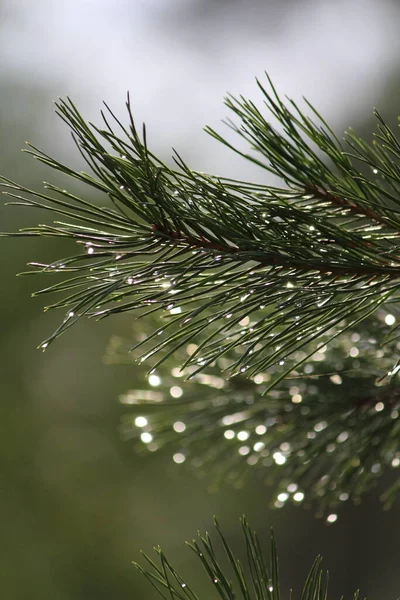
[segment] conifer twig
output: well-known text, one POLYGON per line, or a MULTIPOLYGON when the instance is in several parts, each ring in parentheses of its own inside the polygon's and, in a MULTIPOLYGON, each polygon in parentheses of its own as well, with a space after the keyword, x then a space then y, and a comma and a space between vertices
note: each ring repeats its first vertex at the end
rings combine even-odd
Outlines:
MULTIPOLYGON (((216 551, 208 533, 204 535, 198 533, 198 539, 187 544, 200 561, 215 594, 223 600, 234 600, 239 597, 244 600, 280 600, 280 580, 276 547, 274 536, 271 531, 270 552, 270 567, 266 566, 262 550, 257 535, 250 527, 245 517, 241 519, 244 538, 244 547, 248 565, 244 565, 235 555, 217 521, 213 522, 218 535, 221 548, 227 557, 228 569, 222 561, 218 551, 216 551)), ((159 560, 159 564, 153 561, 146 553, 142 554, 148 566, 144 567, 134 562, 134 566, 143 574, 163 598, 171 598, 171 600, 203 600, 203 596, 197 595, 189 583, 178 573, 161 548, 157 546, 155 550, 159 560)), ((301 596, 301 600, 328 600, 328 574, 321 567, 322 557, 317 557, 306 579, 301 596)), ((353 600, 359 600, 359 591, 353 595, 353 600)))

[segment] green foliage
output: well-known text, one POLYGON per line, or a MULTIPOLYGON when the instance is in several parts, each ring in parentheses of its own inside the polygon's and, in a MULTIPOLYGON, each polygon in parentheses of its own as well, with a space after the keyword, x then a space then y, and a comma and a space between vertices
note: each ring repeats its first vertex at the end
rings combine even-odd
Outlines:
POLYGON ((87 253, 48 265, 40 265, 41 270, 79 274, 45 290, 69 293, 51 307, 67 307, 66 319, 47 344, 83 315, 103 316, 132 309, 166 310, 172 301, 183 309, 164 326, 165 338, 161 340, 154 331, 151 352, 161 353, 160 362, 184 344, 200 339, 199 347, 185 363, 197 365, 202 352, 199 370, 229 350, 245 345, 246 349, 229 369, 233 374, 244 368, 250 376, 291 356, 298 349, 338 327, 330 339, 364 319, 380 305, 397 299, 400 264, 398 260, 398 210, 392 188, 400 185, 400 176, 395 179, 396 167, 387 152, 397 153, 396 138, 386 127, 380 126, 382 145, 366 154, 365 145, 352 134, 349 139, 357 158, 366 162, 387 179, 375 182, 367 180, 323 123, 315 126, 303 113, 293 114, 263 89, 268 105, 284 126, 289 139, 275 131, 250 102, 228 100, 228 104, 243 119, 239 131, 269 162, 268 170, 282 176, 289 189, 279 189, 204 175, 190 170, 177 154, 175 158, 179 172, 164 165, 148 150, 145 129, 141 140, 134 125, 128 100, 130 130, 118 122, 125 139, 119 139, 103 113, 104 129, 88 126, 70 101, 60 101, 58 112, 71 128, 79 148, 97 177, 74 171, 35 149, 30 150, 38 160, 108 194, 116 209, 99 208, 49 184, 53 196, 30 191, 10 182, 6 184, 18 194, 9 193, 18 203, 52 209, 78 224, 56 223, 26 230, 21 234, 70 237, 86 246, 87 253), (334 160, 334 171, 328 168, 300 135, 299 130, 329 158, 334 160), (253 313, 256 317, 255 324, 242 335, 237 326, 240 320, 253 313), (34 199, 23 199, 19 193, 30 193, 34 199), (218 328, 209 326, 217 320, 218 328))
MULTIPOLYGON (((240 488, 256 477, 274 487, 272 505, 281 508, 288 502, 318 507, 318 513, 330 522, 337 518, 337 508, 348 500, 358 503, 362 495, 390 470, 394 473, 400 465, 399 448, 399 393, 394 381, 381 381, 380 371, 391 368, 395 342, 382 347, 382 340, 390 329, 377 319, 369 319, 361 326, 316 352, 305 362, 265 395, 265 391, 273 379, 281 374, 283 367, 279 365, 250 379, 243 374, 228 380, 220 377, 228 356, 219 357, 214 365, 191 377, 191 366, 182 371, 170 361, 137 383, 138 388, 120 396, 126 411, 120 428, 124 439, 133 441, 136 451, 164 449, 177 464, 186 465, 208 481, 212 473, 212 490, 224 481, 240 488)), ((109 347, 108 361, 116 363, 126 360, 129 342, 114 337, 109 347)), ((395 499, 398 485, 393 481, 381 496, 387 509, 395 499)), ((175 359, 180 363, 192 349, 191 345, 175 359)))
MULTIPOLYGON (((268 467, 267 480, 278 481, 276 505, 280 506, 293 494, 294 501, 317 501, 323 512, 350 497, 357 501, 386 469, 399 467, 398 431, 399 422, 397 302, 400 285, 399 231, 400 143, 379 115, 375 142, 370 146, 350 130, 342 143, 309 104, 310 117, 290 101, 283 103, 270 83, 270 92, 259 83, 266 105, 280 129, 270 123, 250 100, 228 97, 226 104, 241 121, 230 126, 250 144, 254 155, 236 151, 282 179, 282 188, 218 177, 192 171, 176 153, 174 169, 166 165, 149 150, 145 128, 140 136, 134 124, 128 97, 129 128, 125 127, 106 106, 102 128, 86 123, 70 100, 58 102, 57 111, 72 131, 76 144, 94 175, 75 171, 32 146, 29 151, 37 160, 107 195, 112 206, 104 208, 48 183, 43 194, 2 179, 14 203, 57 212, 63 220, 22 230, 18 235, 70 238, 80 246, 79 254, 47 265, 33 263, 41 274, 63 273, 62 281, 42 289, 38 294, 59 293, 62 297, 49 307, 67 311, 59 329, 42 344, 42 349, 83 316, 100 318, 129 310, 141 317, 148 336, 135 342, 146 362, 161 375, 165 391, 152 403, 152 393, 127 395, 123 401, 140 413, 155 412, 138 431, 135 415, 128 415, 123 424, 124 434, 140 439, 151 449, 174 443, 180 463, 188 458, 202 469, 214 464, 217 479, 228 478, 242 485, 248 476, 249 466, 268 467), (172 390, 182 373, 189 380, 182 384, 182 398, 166 403, 167 389, 172 390)), ((399 485, 398 480, 384 494, 385 505, 390 505, 399 485)), ((207 130, 216 138, 231 147, 216 131, 207 130)))
MULTIPOLYGON (((244 537, 244 546, 248 564, 244 567, 241 562, 234 554, 216 520, 214 524, 221 544, 227 559, 228 567, 221 561, 209 535, 198 534, 198 540, 193 540, 188 546, 200 560, 214 591, 208 593, 207 598, 220 598, 224 600, 233 600, 237 598, 244 600, 280 600, 280 586, 277 553, 273 534, 271 534, 270 557, 270 567, 267 569, 261 547, 256 534, 251 528, 244 517, 241 521, 244 537)), ((200 598, 174 568, 160 547, 155 549, 159 559, 159 565, 145 554, 143 555, 150 567, 145 568, 135 563, 135 565, 146 577, 163 598, 186 600, 200 600, 200 598)), ((306 579, 301 597, 302 600, 328 600, 328 577, 321 567, 321 558, 317 557, 306 579)), ((359 600, 359 595, 357 591, 353 596, 353 600, 359 600)), ((291 593, 289 598, 294 598, 291 593)))

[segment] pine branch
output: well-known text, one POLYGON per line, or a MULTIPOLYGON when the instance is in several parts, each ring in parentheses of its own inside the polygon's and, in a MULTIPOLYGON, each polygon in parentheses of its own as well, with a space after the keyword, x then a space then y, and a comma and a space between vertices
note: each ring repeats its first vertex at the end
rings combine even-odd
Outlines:
MULTIPOLYGON (((398 157, 398 141, 380 118, 376 147, 370 148, 353 133, 348 134, 349 154, 319 115, 317 125, 290 100, 288 109, 273 90, 270 94, 259 84, 271 112, 285 132, 280 135, 249 100, 228 98, 227 104, 241 120, 241 126, 231 125, 267 162, 248 154, 244 156, 283 178, 288 190, 210 176, 190 170, 177 154, 175 160, 178 170, 166 166, 148 150, 146 131, 140 136, 136 130, 128 97, 129 130, 108 109, 103 115, 103 128, 88 126, 70 100, 57 103, 58 114, 71 127, 76 144, 96 177, 76 172, 33 147, 29 152, 43 163, 107 194, 115 208, 101 208, 49 184, 50 195, 32 191, 10 181, 4 180, 15 203, 52 210, 71 220, 22 230, 21 234, 71 238, 86 248, 85 253, 48 265, 38 265, 40 272, 65 272, 65 282, 50 286, 38 293, 63 292, 67 295, 49 307, 68 309, 63 323, 42 345, 43 349, 82 316, 104 317, 114 313, 133 310, 140 314, 147 308, 165 313, 172 301, 182 312, 169 320, 164 339, 153 335, 151 353, 159 352, 160 362, 189 341, 197 341, 204 355, 200 365, 196 353, 187 362, 201 369, 232 348, 246 344, 248 350, 235 367, 252 375, 292 356, 303 344, 315 342, 345 319, 348 327, 354 326, 384 303, 396 301, 400 282, 398 197, 400 171, 393 159, 398 157), (254 326, 243 335, 236 324, 246 315, 256 315, 254 326), (371 181, 357 166, 357 162, 364 162, 382 177, 371 181), (120 128, 123 138, 114 133, 108 117, 120 128), (331 168, 320 157, 321 151, 332 164, 331 168), (219 329, 209 327, 216 320, 220 325, 219 329), (79 274, 67 280, 68 273, 79 274)), ((209 131, 213 136, 226 143, 216 132, 209 131)))
MULTIPOLYGON (((155 446, 169 443, 177 412, 186 419, 183 457, 188 449, 201 460, 215 462, 217 450, 221 478, 232 476, 239 481, 248 465, 259 463, 279 472, 278 506, 288 497, 287 485, 303 486, 311 500, 317 498, 323 510, 351 495, 356 501, 386 468, 398 467, 398 326, 394 315, 400 289, 400 142, 377 112, 378 130, 371 146, 350 130, 341 142, 309 103, 312 120, 290 100, 283 104, 270 82, 270 93, 258 82, 277 127, 273 126, 249 99, 229 97, 226 102, 240 122, 228 124, 251 145, 252 155, 235 148, 212 129, 207 132, 240 154, 283 180, 281 188, 213 176, 191 170, 177 153, 173 169, 162 162, 149 150, 145 127, 140 136, 135 126, 128 96, 127 106, 129 125, 125 128, 106 105, 101 128, 86 123, 70 99, 57 104, 58 115, 70 126, 75 143, 94 175, 76 171, 31 146, 28 152, 37 160, 107 196, 112 206, 101 207, 54 185, 46 183, 46 192, 34 191, 4 178, 2 182, 13 203, 54 212, 63 220, 22 230, 16 235, 70 238, 78 244, 78 254, 50 264, 33 264, 39 274, 63 273, 63 280, 36 293, 62 295, 50 307, 65 310, 65 318, 57 330, 40 346, 44 348, 82 317, 101 318, 129 310, 152 326, 145 340, 137 341, 144 361, 155 355, 153 369, 163 370, 172 355, 194 386, 172 409, 161 403, 145 437, 158 436, 155 446), (362 327, 376 331, 375 341, 355 349, 366 376, 346 375, 344 347, 350 335, 361 335, 362 327), (200 400, 196 386, 201 376, 215 378, 217 372, 232 377, 215 405, 210 397, 200 400), (244 418, 230 423, 235 445, 242 430, 249 440, 258 426, 266 428, 253 445, 239 444, 234 455, 226 442, 226 419, 242 413, 244 418), (327 374, 338 375, 344 386, 340 395, 327 374), (307 371, 315 360, 329 367, 323 372, 307 371), (381 327, 387 316, 393 327, 387 336, 381 327), (250 391, 236 390, 246 376, 250 391), (311 372, 318 376, 310 385, 306 381, 311 372)), ((398 489, 397 482, 386 492, 385 501, 389 505, 398 489)))
MULTIPOLYGON (((271 505, 280 508, 291 502, 317 508, 317 513, 330 523, 338 518, 341 505, 348 500, 358 504, 363 495, 379 482, 382 476, 390 474, 386 491, 381 494, 386 509, 395 501, 400 479, 394 475, 400 466, 399 437, 400 396, 397 378, 400 365, 392 362, 397 350, 398 340, 384 320, 392 322, 394 315, 381 311, 378 319, 371 317, 356 329, 350 329, 346 336, 339 336, 316 352, 306 346, 294 354, 288 365, 277 365, 248 379, 242 374, 228 380, 220 376, 241 357, 234 351, 219 358, 216 363, 193 375, 197 367, 188 365, 182 372, 175 364, 185 362, 185 358, 197 349, 191 343, 170 361, 163 363, 156 372, 138 379, 138 388, 127 392, 119 398, 126 410, 122 420, 121 431, 123 439, 133 442, 136 451, 162 451, 180 466, 185 466, 206 479, 213 490, 225 483, 241 488, 255 476, 273 488, 271 505), (281 377, 290 368, 292 374, 281 377)), ((113 338, 106 359, 111 363, 127 362, 132 341, 113 338)), ((248 316, 241 326, 252 326, 248 316)), ((154 324, 147 322, 147 328, 151 331, 154 324)), ((136 336, 146 335, 146 329, 136 336)))
MULTIPOLYGON (((214 521, 220 544, 228 561, 229 569, 225 567, 216 551, 209 535, 198 534, 198 540, 194 540, 187 545, 199 559, 211 585, 211 589, 223 600, 233 600, 239 597, 245 600, 280 600, 280 583, 277 554, 274 536, 271 532, 270 555, 270 568, 266 567, 264 556, 256 533, 252 531, 244 516, 241 521, 244 537, 244 547, 247 558, 247 566, 243 565, 235 555, 219 526, 218 522, 214 521)), ((159 564, 155 563, 150 557, 143 553, 144 558, 149 566, 144 567, 134 562, 135 567, 143 574, 163 598, 186 600, 201 600, 184 578, 180 576, 161 548, 157 546, 155 550, 159 560, 159 564)), ((301 596, 302 600, 328 600, 328 575, 321 567, 321 557, 317 557, 306 579, 301 596)), ((359 592, 353 594, 353 600, 359 600, 359 592)), ((290 598, 294 598, 291 591, 290 598)))

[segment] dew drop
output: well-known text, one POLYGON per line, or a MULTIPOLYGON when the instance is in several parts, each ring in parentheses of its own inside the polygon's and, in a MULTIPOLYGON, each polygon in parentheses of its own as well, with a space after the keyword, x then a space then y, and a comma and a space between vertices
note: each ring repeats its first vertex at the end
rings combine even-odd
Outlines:
POLYGON ((281 465, 283 465, 285 462, 286 464, 286 457, 280 452, 278 451, 273 454, 273 458, 276 464, 281 465))
POLYGON ((154 387, 159 386, 161 382, 161 378, 157 375, 153 374, 151 374, 148 379, 150 385, 154 387))
POLYGON ((289 498, 289 494, 287 492, 283 492, 279 494, 278 495, 277 497, 280 502, 284 502, 289 498))
POLYGON ((328 516, 326 520, 329 523, 333 523, 337 521, 338 517, 338 515, 334 513, 333 513, 329 515, 328 516))
POLYGON ((135 425, 138 427, 145 427, 148 423, 147 418, 146 418, 143 416, 137 416, 135 420, 135 425))
POLYGON ((297 502, 302 502, 304 499, 304 493, 300 492, 296 492, 293 496, 293 499, 297 502))
POLYGON ((258 425, 255 430, 256 434, 259 435, 263 435, 265 432, 266 434, 267 428, 263 425, 258 425))
POLYGON ((385 317, 385 323, 390 326, 394 324, 396 320, 396 318, 391 314, 387 314, 385 317))
POLYGON ((173 460, 176 464, 180 464, 184 462, 185 462, 186 458, 184 454, 179 452, 173 455, 173 460))

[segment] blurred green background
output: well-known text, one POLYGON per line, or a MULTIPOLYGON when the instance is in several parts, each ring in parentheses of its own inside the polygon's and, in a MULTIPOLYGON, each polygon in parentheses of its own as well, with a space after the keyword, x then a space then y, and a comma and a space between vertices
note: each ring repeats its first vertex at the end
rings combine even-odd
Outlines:
MULTIPOLYGON (((321 552, 330 571, 332 598, 350 594, 357 587, 370 598, 396 598, 399 593, 399 501, 390 512, 382 512, 376 490, 359 507, 343 506, 336 524, 330 528, 300 507, 268 510, 270 491, 256 481, 241 491, 226 487, 211 496, 207 483, 183 467, 173 467, 170 455, 136 456, 117 434, 122 411, 117 395, 139 384, 139 372, 132 366, 105 366, 103 358, 111 334, 128 335, 137 325, 129 315, 98 323, 82 322, 43 354, 35 349, 57 323, 58 315, 42 313, 43 299, 30 299, 30 293, 41 286, 40 279, 15 277, 29 261, 53 260, 72 251, 71 247, 40 240, 10 240, 1 240, 2 291, 1 295, 0 426, 1 598, 76 600, 84 599, 155 598, 152 589, 130 564, 139 558, 139 548, 149 551, 159 542, 184 574, 206 591, 205 578, 182 542, 211 526, 211 516, 216 513, 234 546, 241 541, 238 517, 244 512, 263 538, 273 524, 277 535, 284 590, 291 586, 298 590, 315 555, 321 552)), ((226 111, 221 100, 227 91, 258 98, 253 78, 267 69, 279 91, 299 99, 304 93, 339 132, 351 124, 368 136, 372 130, 371 109, 375 104, 392 124, 399 112, 400 3, 396 1, 286 0, 59 0, 0 0, 0 173, 34 188, 46 179, 59 184, 58 176, 20 152, 26 140, 78 167, 81 163, 67 131, 52 111, 52 99, 69 94, 87 118, 96 121, 103 99, 122 117, 126 90, 130 90, 137 121, 146 121, 151 148, 167 160, 173 145, 195 169, 262 180, 266 176, 220 147, 200 130, 207 123, 217 128, 226 111)), ((0 206, 1 230, 9 232, 49 217, 34 210, 0 206)))

